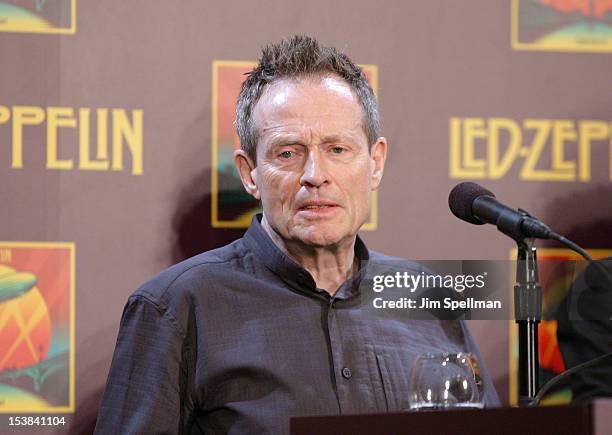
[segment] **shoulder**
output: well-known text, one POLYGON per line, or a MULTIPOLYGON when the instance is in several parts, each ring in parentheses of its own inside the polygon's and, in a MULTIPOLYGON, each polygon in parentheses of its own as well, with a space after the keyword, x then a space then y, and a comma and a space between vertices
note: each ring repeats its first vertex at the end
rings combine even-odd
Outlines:
POLYGON ((220 248, 202 253, 171 266, 140 286, 130 297, 128 303, 145 303, 154 305, 161 312, 171 311, 176 312, 186 311, 187 305, 191 305, 194 297, 201 292, 203 288, 215 289, 215 283, 222 279, 226 278, 233 272, 243 269, 249 269, 249 252, 240 238, 232 243, 220 248))
POLYGON ((370 257, 369 263, 373 268, 374 270, 383 272, 386 271, 405 271, 417 274, 423 272, 428 274, 432 273, 430 270, 418 262, 409 260, 399 257, 391 256, 375 251, 369 251, 370 257))

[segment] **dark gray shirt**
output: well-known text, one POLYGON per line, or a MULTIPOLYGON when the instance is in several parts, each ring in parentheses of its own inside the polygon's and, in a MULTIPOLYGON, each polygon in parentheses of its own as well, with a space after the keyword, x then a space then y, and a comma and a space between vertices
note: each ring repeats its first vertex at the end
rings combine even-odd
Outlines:
MULTIPOLYGON (((343 284, 333 297, 317 287, 310 274, 278 249, 260 225, 260 216, 253 221, 244 237, 222 248, 204 253, 171 267, 139 288, 129 299, 124 311, 112 364, 96 427, 97 434, 131 433, 206 434, 288 433, 289 417, 396 411, 408 408, 409 371, 417 355, 424 352, 467 351, 480 355, 463 321, 415 320, 375 316, 361 307, 360 284, 368 270, 389 257, 369 251, 358 237, 355 248, 356 257, 364 264, 359 275, 343 284)), ((498 405, 498 399, 486 370, 482 366, 487 406, 498 405)))

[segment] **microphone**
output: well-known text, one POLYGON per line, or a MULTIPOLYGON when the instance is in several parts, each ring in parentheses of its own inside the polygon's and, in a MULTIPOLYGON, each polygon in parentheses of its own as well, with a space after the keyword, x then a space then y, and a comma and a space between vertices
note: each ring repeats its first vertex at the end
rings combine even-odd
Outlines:
POLYGON ((491 191, 473 182, 464 182, 455 186, 450 193, 448 201, 450 209, 455 216, 464 221, 477 225, 481 225, 487 223, 495 225, 502 232, 518 242, 526 238, 534 238, 547 239, 552 237, 555 233, 546 225, 522 209, 515 210, 499 202, 491 191))
POLYGON ((545 224, 522 209, 515 210, 497 201, 494 194, 487 189, 473 182, 462 182, 454 187, 451 191, 448 200, 450 209, 455 216, 464 221, 477 225, 482 225, 486 223, 496 225, 501 232, 514 239, 517 243, 521 243, 525 238, 553 239, 561 243, 570 249, 578 253, 590 263, 595 265, 603 274, 612 288, 612 273, 593 260, 590 254, 574 242, 555 232, 545 224))

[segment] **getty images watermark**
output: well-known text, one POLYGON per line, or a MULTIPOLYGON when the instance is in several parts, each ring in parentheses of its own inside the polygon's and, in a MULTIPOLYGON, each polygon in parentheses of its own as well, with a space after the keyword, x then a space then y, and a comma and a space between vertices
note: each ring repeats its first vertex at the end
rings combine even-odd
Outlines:
MULTIPOLYGON (((514 303, 514 287, 516 283, 517 261, 466 260, 410 261, 392 259, 367 262, 363 267, 364 273, 360 281, 361 309, 376 317, 388 317, 409 316, 416 319, 458 319, 515 320, 514 303)), ((554 319, 561 316, 573 321, 578 320, 612 320, 612 259, 601 260, 597 267, 581 261, 561 259, 538 260, 542 300, 542 319, 554 319)))
POLYGON ((362 303, 361 307, 372 315, 378 317, 402 317, 407 316, 417 319, 454 319, 461 318, 508 319, 513 308, 508 294, 509 274, 507 264, 501 268, 493 262, 485 261, 425 261, 413 262, 393 259, 384 261, 370 262, 367 266, 367 273, 360 285, 362 303))
MULTIPOLYGON (((381 293, 389 289, 401 289, 416 295, 412 297, 394 295, 393 299, 386 299, 381 295, 372 299, 373 308, 380 309, 445 309, 453 311, 471 309, 502 309, 502 299, 477 299, 473 297, 456 297, 451 293, 446 297, 439 299, 422 294, 432 289, 445 289, 461 294, 466 290, 479 289, 485 288, 486 284, 487 271, 480 274, 435 275, 422 271, 417 274, 407 271, 397 271, 393 274, 382 274, 374 275, 372 289, 376 293, 381 293)), ((441 293, 437 290, 436 297, 441 293)))

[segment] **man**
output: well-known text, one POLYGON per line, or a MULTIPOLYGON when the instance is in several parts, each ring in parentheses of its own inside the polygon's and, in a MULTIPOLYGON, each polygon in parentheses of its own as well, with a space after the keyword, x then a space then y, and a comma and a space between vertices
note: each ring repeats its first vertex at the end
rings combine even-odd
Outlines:
MULTIPOLYGON (((375 98, 361 70, 343 54, 308 37, 298 36, 265 48, 259 64, 245 80, 238 100, 236 122, 242 148, 235 153, 235 161, 245 189, 262 203, 263 215, 257 215, 243 238, 223 248, 198 255, 163 272, 132 295, 126 306, 96 432, 101 433, 287 433, 291 416, 395 411, 408 408, 408 372, 418 353, 463 350, 478 353, 462 322, 392 320, 369 315, 361 307, 361 283, 368 270, 384 260, 382 255, 370 252, 356 235, 369 213, 371 192, 379 187, 387 153, 387 142, 380 134, 375 98)), ((484 371, 487 404, 497 404, 496 392, 484 371)))

